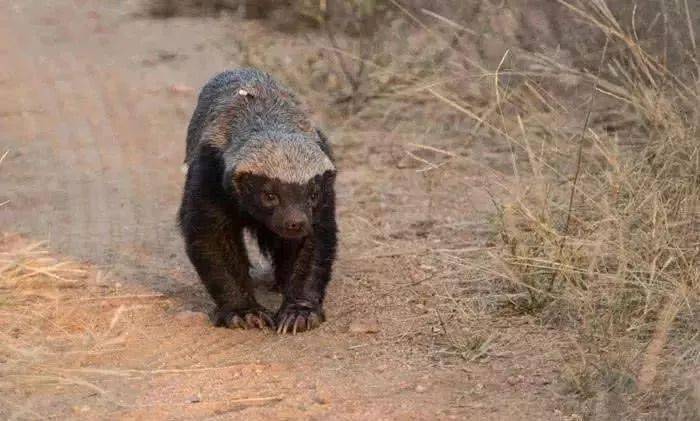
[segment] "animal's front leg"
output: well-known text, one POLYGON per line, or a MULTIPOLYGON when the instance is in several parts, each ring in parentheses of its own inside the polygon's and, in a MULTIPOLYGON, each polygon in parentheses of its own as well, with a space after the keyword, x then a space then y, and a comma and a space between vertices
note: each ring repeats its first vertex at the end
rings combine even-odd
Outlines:
POLYGON ((293 252, 286 255, 294 258, 293 268, 284 288, 284 301, 276 316, 277 327, 279 333, 306 331, 319 326, 324 320, 323 304, 327 285, 331 279, 332 267, 336 256, 337 240, 337 227, 335 219, 335 201, 333 189, 329 188, 325 193, 325 197, 321 202, 323 203, 314 219, 320 222, 314 226, 313 234, 305 239, 293 252))
POLYGON ((240 229, 228 228, 219 224, 213 224, 211 220, 202 220, 200 212, 192 211, 181 215, 187 253, 205 286, 217 305, 214 321, 217 326, 226 326, 232 328, 255 328, 274 327, 274 322, 263 307, 258 304, 255 298, 252 284, 248 272, 250 264, 247 256, 240 229))
POLYGON ((233 328, 255 328, 274 327, 274 323, 266 311, 255 299, 252 284, 248 275, 249 264, 242 241, 231 240, 230 236, 212 234, 203 238, 187 237, 187 252, 201 279, 210 294, 217 304, 217 309, 214 316, 215 325, 233 328))
POLYGON ((313 236, 305 239, 296 251, 287 257, 294 257, 294 262, 290 276, 283 289, 284 300, 276 315, 277 333, 297 333, 318 327, 324 320, 322 306, 326 280, 320 279, 317 275, 318 246, 313 236))

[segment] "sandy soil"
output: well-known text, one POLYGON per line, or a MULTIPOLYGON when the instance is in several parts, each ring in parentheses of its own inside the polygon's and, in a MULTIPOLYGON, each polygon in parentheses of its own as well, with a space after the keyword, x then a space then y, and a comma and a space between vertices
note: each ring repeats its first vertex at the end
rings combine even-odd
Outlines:
MULTIPOLYGON (((184 151, 184 132, 200 85, 220 70, 236 66, 230 47, 255 37, 237 38, 241 30, 255 30, 269 41, 281 36, 252 23, 208 18, 148 19, 137 15, 135 5, 126 2, 83 0, 2 0, 0 10, 0 150, 11 151, 1 167, 0 201, 11 201, 0 210, 0 230, 21 233, 25 240, 7 236, 2 242, 3 252, 25 246, 29 240, 47 240, 51 252, 77 261, 84 271, 69 285, 45 285, 9 290, 0 306, 0 419, 82 418, 87 419, 234 419, 567 419, 572 398, 564 394, 560 378, 563 351, 556 345, 566 341, 525 317, 485 316, 469 307, 469 298, 454 298, 449 285, 471 282, 464 273, 438 273, 426 249, 462 249, 481 244, 488 197, 463 174, 453 178, 461 190, 427 191, 423 176, 395 165, 391 133, 364 132, 355 141, 335 145, 342 171, 339 181, 341 251, 327 306, 328 321, 320 329, 296 336, 280 336, 264 331, 236 331, 213 328, 203 315, 212 307, 186 259, 174 222, 183 179, 180 169, 184 151), (460 312, 473 315, 469 324, 455 324, 460 312)), ((329 126, 331 138, 347 138, 349 134, 329 126)), ((271 306, 279 299, 263 291, 264 301, 271 306)))

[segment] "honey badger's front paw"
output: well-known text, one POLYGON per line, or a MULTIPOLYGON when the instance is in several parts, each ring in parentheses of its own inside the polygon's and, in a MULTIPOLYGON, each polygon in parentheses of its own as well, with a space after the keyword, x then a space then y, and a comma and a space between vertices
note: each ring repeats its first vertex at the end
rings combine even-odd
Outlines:
POLYGON ((273 320, 264 308, 258 307, 249 309, 218 309, 215 314, 214 319, 215 326, 220 327, 225 327, 234 329, 238 328, 242 329, 255 328, 263 329, 267 327, 274 328, 275 324, 273 320))
POLYGON ((276 315, 277 329, 277 333, 282 334, 290 333, 294 334, 312 329, 318 327, 325 319, 322 309, 318 306, 313 305, 305 302, 297 302, 295 303, 284 303, 276 315))

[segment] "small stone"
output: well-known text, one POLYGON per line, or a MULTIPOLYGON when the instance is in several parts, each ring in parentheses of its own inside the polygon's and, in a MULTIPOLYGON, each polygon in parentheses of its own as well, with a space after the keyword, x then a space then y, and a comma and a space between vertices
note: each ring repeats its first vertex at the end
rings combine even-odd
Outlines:
POLYGON ((510 386, 515 385, 523 382, 524 378, 524 376, 520 375, 516 376, 511 376, 506 379, 506 381, 510 386))
POLYGON ((350 323, 349 332, 354 333, 377 333, 380 331, 379 322, 375 319, 368 319, 366 320, 356 320, 350 323))
POLYGON ((246 96, 249 95, 248 91, 244 90, 245 89, 240 89, 238 92, 238 94, 242 96, 246 96))
POLYGON ((199 396, 195 395, 190 397, 187 400, 188 403, 197 403, 201 402, 201 398, 199 396))
POLYGON ((193 87, 182 84, 174 84, 170 86, 170 90, 172 93, 179 94, 189 94, 194 92, 194 88, 193 87))
POLYGON ((422 385, 418 385, 415 387, 415 391, 419 393, 422 393, 426 391, 427 389, 428 388, 422 385))
POLYGON ((209 318, 206 313, 194 311, 186 310, 175 314, 174 318, 182 324, 195 326, 198 325, 209 325, 209 318))
POLYGON ((328 403, 329 402, 328 399, 323 396, 319 395, 314 395, 312 399, 314 402, 320 405, 324 405, 328 403))
POLYGON ((303 131, 306 132, 311 132, 313 129, 313 127, 310 121, 306 120, 300 120, 297 124, 298 128, 303 131))

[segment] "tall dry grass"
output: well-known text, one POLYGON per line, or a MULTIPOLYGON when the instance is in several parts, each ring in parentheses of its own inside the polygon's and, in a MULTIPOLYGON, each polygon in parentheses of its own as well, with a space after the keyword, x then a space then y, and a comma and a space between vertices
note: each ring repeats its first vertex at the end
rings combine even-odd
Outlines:
MULTIPOLYGON (((455 112, 471 124, 470 136, 486 134, 494 144, 502 142, 511 150, 509 180, 495 193, 497 246, 485 262, 461 261, 494 281, 497 296, 507 296, 514 309, 537 315, 546 323, 570 333, 578 357, 565 362, 564 375, 570 390, 581 397, 584 413, 594 419, 698 419, 700 408, 700 143, 698 128, 700 121, 700 64, 697 59, 696 17, 689 1, 646 3, 649 28, 641 28, 636 6, 628 7, 630 14, 620 13, 620 4, 601 0, 557 0, 558 6, 568 12, 572 24, 584 24, 600 33, 585 42, 585 54, 568 59, 511 46, 493 70, 467 56, 460 57, 460 38, 442 30, 447 27, 464 34, 470 30, 454 18, 422 10, 441 24, 439 28, 428 25, 409 9, 403 12, 431 39, 431 47, 416 55, 392 57, 388 64, 371 63, 370 82, 388 73, 394 90, 390 99, 414 107, 424 92, 444 106, 429 117, 455 126, 455 112), (486 105, 460 92, 460 80, 488 80, 490 99, 486 105)), ((453 163, 466 159, 463 151, 455 151, 453 163)), ((502 172, 500 168, 485 168, 486 172, 502 172)))
MULTIPOLYGON (((586 113, 578 117, 580 128, 558 127, 555 122, 571 119, 557 104, 545 103, 546 114, 501 114, 496 130, 515 147, 515 176, 507 194, 499 198, 497 224, 501 247, 481 269, 506 282, 512 290, 527 292, 527 299, 517 304, 521 310, 540 314, 545 321, 572 332, 581 359, 568 362, 565 373, 572 388, 587 403, 587 413, 595 418, 646 417, 653 419, 697 419, 700 409, 700 200, 699 80, 693 26, 687 26, 686 72, 671 71, 661 55, 649 53, 634 33, 627 32, 603 0, 578 3, 560 2, 574 14, 604 32, 606 40, 594 72, 566 66, 541 55, 527 55, 526 62, 554 77, 564 74, 587 81, 586 113), (612 105, 603 112, 596 105, 599 100, 612 105), (614 128, 614 123, 626 123, 627 129, 614 128)), ((502 92, 498 94, 516 109, 541 109, 544 96, 534 97, 502 92)))

